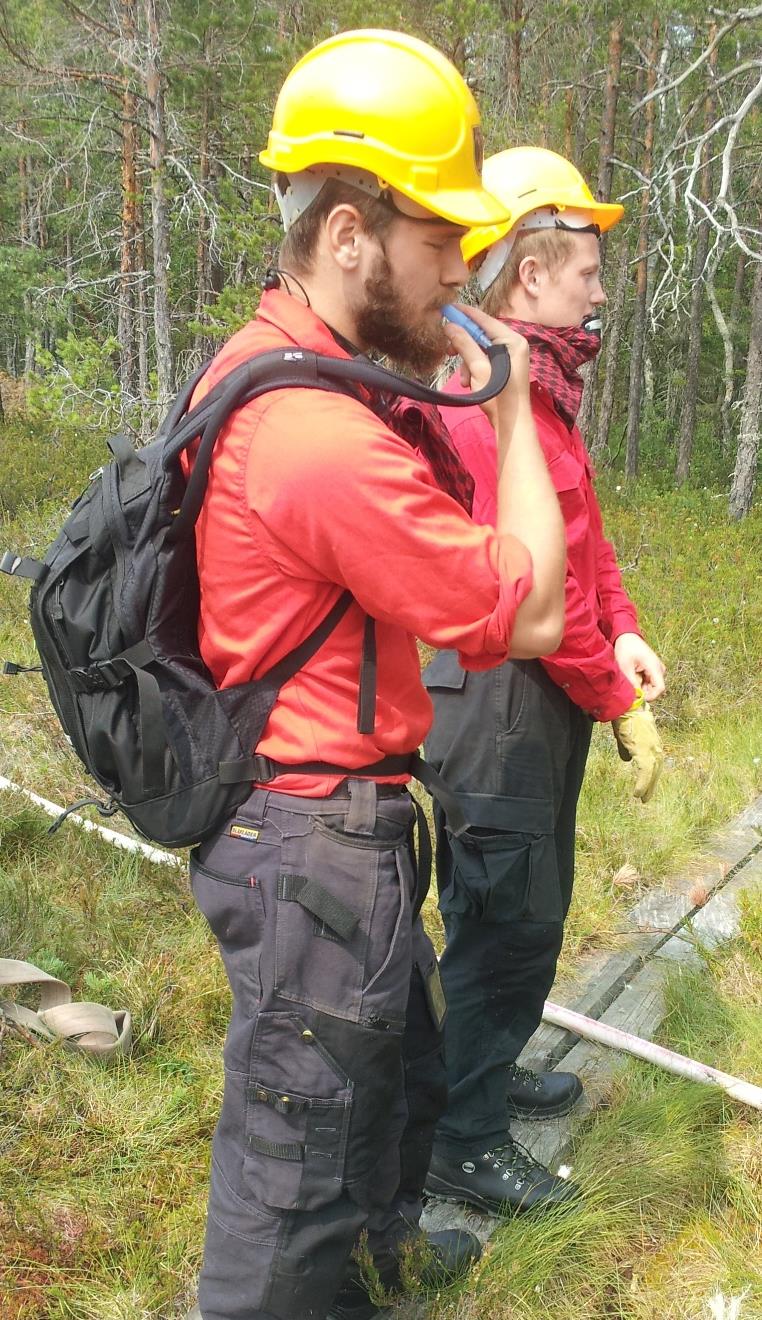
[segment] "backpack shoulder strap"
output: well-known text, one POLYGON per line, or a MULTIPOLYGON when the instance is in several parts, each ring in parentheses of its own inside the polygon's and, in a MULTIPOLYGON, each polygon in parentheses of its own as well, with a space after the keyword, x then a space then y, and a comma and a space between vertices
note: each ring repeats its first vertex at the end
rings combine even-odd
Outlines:
MULTIPOLYGON (((165 466, 169 463, 200 434, 201 440, 180 510, 170 533, 172 540, 181 539, 195 525, 202 506, 215 445, 221 430, 233 411, 266 392, 286 388, 314 388, 332 391, 352 390, 352 386, 446 406, 469 406, 489 400, 503 389, 510 376, 510 360, 504 345, 493 345, 486 351, 492 365, 491 379, 482 390, 461 396, 446 394, 408 379, 361 356, 354 358, 334 358, 297 347, 281 349, 254 356, 238 366, 213 388, 201 403, 183 417, 176 404, 167 420, 173 422, 174 430, 167 432, 165 466)), ((192 391, 186 386, 183 393, 187 404, 192 391)), ((193 381, 198 380, 203 372, 198 372, 193 381)))

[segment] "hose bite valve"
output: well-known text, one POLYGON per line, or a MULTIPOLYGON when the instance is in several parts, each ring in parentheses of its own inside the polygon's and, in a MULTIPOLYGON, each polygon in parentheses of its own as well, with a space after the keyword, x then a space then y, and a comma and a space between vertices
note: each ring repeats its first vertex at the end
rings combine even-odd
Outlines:
POLYGON ((586 331, 600 337, 602 333, 602 317, 600 312, 594 312, 583 318, 582 327, 586 331))
POLYGON ((492 342, 481 328, 467 315, 454 305, 446 303, 441 309, 442 315, 444 319, 463 328, 482 349, 488 349, 492 346, 492 342))

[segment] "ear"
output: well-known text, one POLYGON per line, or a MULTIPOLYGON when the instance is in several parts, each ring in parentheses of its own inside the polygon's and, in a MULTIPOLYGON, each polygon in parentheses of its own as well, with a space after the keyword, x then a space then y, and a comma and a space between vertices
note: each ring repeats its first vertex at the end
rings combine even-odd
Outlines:
POLYGON ((536 256, 528 255, 520 262, 517 273, 517 278, 527 297, 536 298, 540 291, 543 269, 536 256))
POLYGON ((326 218, 324 235, 328 251, 338 266, 345 272, 355 271, 360 263, 363 246, 368 237, 362 226, 360 215, 355 207, 347 203, 342 203, 333 208, 326 218))

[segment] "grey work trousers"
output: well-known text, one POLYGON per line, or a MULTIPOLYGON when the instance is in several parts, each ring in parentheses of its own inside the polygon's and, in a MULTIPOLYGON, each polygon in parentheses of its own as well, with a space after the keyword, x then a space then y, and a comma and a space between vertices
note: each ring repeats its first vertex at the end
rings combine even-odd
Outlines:
POLYGON ((190 869, 194 894, 217 939, 233 993, 233 1007, 224 1050, 225 1082, 223 1103, 213 1142, 210 1196, 199 1302, 204 1320, 320 1320, 327 1315, 363 1227, 373 1252, 398 1235, 400 1215, 417 1224, 434 1128, 447 1100, 440 1020, 436 1021, 438 975, 434 952, 419 920, 411 922, 416 877, 412 838, 414 811, 407 791, 351 779, 328 798, 316 800, 257 789, 219 834, 193 851, 190 869))

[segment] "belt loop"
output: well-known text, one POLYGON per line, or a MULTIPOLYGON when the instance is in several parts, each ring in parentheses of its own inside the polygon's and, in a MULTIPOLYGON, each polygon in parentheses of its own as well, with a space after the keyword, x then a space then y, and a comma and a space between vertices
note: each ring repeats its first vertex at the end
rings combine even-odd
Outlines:
POLYGON ((250 796, 237 808, 235 815, 260 828, 263 825, 269 799, 272 795, 268 789, 254 788, 250 796))
POLYGON ((350 796, 350 804, 345 821, 346 832, 364 835, 372 835, 375 829, 377 809, 377 788, 376 781, 371 779, 349 779, 348 784, 350 796))

